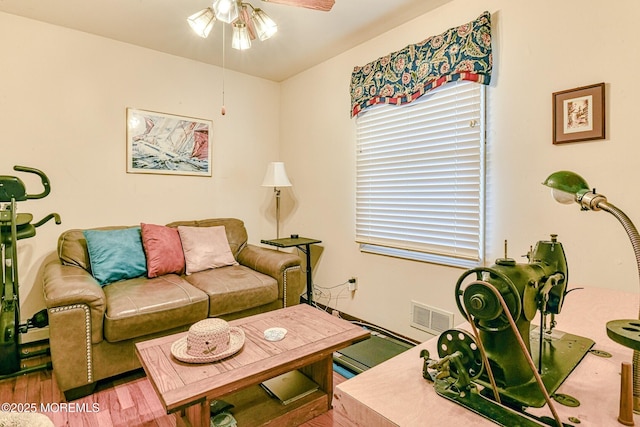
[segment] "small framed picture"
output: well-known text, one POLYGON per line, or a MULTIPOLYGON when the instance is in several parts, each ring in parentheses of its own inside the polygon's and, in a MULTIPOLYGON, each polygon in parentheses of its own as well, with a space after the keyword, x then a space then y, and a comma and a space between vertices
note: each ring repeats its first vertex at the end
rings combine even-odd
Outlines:
POLYGON ((208 120, 150 111, 127 108, 127 173, 165 174, 207 176, 212 176, 212 146, 210 138, 212 131, 212 121, 208 120))
POLYGON ((553 144, 560 144, 572 142, 601 139, 605 139, 605 102, 604 83, 591 85, 553 93, 553 144))

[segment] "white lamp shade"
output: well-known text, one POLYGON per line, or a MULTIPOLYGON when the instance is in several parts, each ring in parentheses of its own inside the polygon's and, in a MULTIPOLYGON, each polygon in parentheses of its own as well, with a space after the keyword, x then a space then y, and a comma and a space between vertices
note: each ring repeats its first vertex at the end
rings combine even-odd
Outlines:
POLYGON ((251 41, 249 33, 246 24, 237 21, 233 23, 232 44, 232 48, 239 50, 243 50, 247 49, 251 47, 251 41))
POLYGON ((206 8, 192 15, 188 18, 188 22, 191 27, 195 33, 199 36, 203 38, 207 38, 210 32, 214 25, 216 19, 214 12, 211 8, 206 8))
POLYGON ((259 8, 255 8, 252 15, 252 20, 259 38, 262 42, 267 39, 274 35, 277 31, 277 26, 274 21, 259 8))
POLYGON ((215 12, 216 18, 221 21, 226 23, 230 23, 234 21, 238 18, 239 14, 239 10, 237 0, 214 0, 212 5, 215 12))
POLYGON ((268 166, 262 185, 262 186, 267 187, 288 187, 293 186, 289 180, 286 172, 285 167, 283 162, 271 162, 268 166))

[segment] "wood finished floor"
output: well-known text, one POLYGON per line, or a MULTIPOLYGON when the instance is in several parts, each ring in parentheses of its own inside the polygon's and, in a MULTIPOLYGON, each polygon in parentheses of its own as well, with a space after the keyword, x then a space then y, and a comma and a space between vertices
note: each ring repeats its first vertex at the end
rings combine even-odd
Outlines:
MULTIPOLYGON (((45 413, 53 422, 56 427, 64 426, 79 427, 140 427, 183 427, 185 423, 173 414, 166 414, 151 384, 141 369, 112 379, 108 381, 99 382, 95 392, 89 396, 73 401, 74 407, 91 408, 97 404, 99 410, 95 412, 88 411, 78 412, 61 411, 45 413)), ((41 404, 66 402, 63 393, 59 390, 52 370, 41 370, 0 381, 0 403, 23 403, 34 404, 39 408, 41 404)), ((305 427, 348 427, 348 423, 338 414, 332 410, 301 425, 305 427)), ((340 375, 334 373, 334 387, 346 379, 340 375)), ((34 360, 30 363, 44 363, 40 360, 34 360)))

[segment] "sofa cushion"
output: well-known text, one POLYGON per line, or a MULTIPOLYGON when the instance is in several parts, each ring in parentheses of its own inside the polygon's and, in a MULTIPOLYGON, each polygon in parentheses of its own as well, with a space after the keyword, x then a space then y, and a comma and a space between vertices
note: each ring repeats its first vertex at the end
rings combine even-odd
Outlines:
POLYGON ((110 230, 87 230, 83 232, 87 244, 92 274, 101 286, 117 281, 141 276, 146 274, 146 260, 141 241, 140 226, 120 229, 110 230))
POLYGON ((181 221, 177 221, 167 224, 167 226, 176 228, 180 226, 203 227, 224 226, 228 242, 234 257, 237 257, 239 253, 247 244, 248 236, 243 221, 235 218, 214 218, 212 219, 181 221))
POLYGON ((233 313, 267 304, 276 300, 278 296, 278 284, 274 278, 241 265, 234 265, 198 272, 184 278, 209 296, 209 316, 213 317, 233 313))
POLYGON ((192 286, 181 277, 174 274, 168 274, 163 276, 150 279, 143 277, 117 282, 103 288, 106 296, 107 304, 104 323, 104 338, 110 342, 117 342, 179 327, 185 325, 189 325, 207 317, 208 309, 208 299, 206 294, 192 286))
POLYGON ((185 263, 183 249, 178 231, 174 228, 160 225, 141 223, 141 232, 142 242, 146 256, 147 268, 147 277, 151 278, 160 276, 171 273, 182 274, 185 269, 185 263))
POLYGON ((187 275, 204 270, 238 264, 231 251, 226 235, 224 226, 202 227, 179 226, 178 229, 183 248, 187 275))

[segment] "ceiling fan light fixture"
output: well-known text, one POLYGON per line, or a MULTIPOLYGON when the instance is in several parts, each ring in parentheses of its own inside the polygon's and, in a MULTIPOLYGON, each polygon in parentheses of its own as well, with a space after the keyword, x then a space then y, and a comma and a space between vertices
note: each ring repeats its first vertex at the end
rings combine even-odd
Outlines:
POLYGON ((231 23, 237 19, 239 15, 239 8, 237 0, 214 0, 212 5, 215 15, 217 19, 226 23, 231 23))
POLYGON ((232 48, 239 50, 243 50, 247 49, 251 47, 251 42, 249 32, 245 23, 237 21, 232 24, 233 25, 232 44, 232 48))
POLYGON ((214 11, 209 7, 198 12, 188 17, 187 20, 190 26, 195 33, 199 36, 203 38, 207 38, 213 27, 215 23, 216 19, 214 11))
POLYGON ((216 20, 232 25, 232 46, 234 49, 243 50, 251 47, 251 40, 257 38, 262 41, 266 40, 273 36, 278 30, 276 23, 261 9, 241 0, 212 0, 212 6, 195 13, 187 18, 188 23, 197 35, 203 38, 207 38, 213 27, 216 20))
POLYGON ((277 25, 263 10, 259 8, 254 8, 251 18, 257 33, 259 39, 263 41, 269 38, 274 35, 277 31, 277 25))

